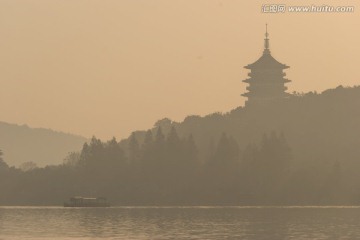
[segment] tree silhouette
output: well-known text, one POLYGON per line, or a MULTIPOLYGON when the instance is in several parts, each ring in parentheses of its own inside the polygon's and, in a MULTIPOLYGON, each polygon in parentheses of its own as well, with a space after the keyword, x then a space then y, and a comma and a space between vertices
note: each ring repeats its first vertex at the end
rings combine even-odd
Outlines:
POLYGON ((130 137, 128 145, 129 157, 130 162, 137 162, 139 161, 140 153, 140 147, 135 135, 135 133, 132 133, 130 137))
POLYGON ((0 169, 7 169, 9 167, 3 159, 3 153, 1 149, 0 150, 0 169))

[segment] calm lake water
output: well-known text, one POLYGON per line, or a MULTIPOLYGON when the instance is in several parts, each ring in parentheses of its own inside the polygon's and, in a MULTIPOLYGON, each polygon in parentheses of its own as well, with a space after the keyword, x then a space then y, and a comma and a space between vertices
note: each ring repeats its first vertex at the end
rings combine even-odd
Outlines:
POLYGON ((259 239, 263 240, 300 239, 360 239, 360 207, 354 207, 124 207, 102 208, 73 208, 51 207, 0 207, 0 240, 24 239, 130 239, 213 239, 259 239))

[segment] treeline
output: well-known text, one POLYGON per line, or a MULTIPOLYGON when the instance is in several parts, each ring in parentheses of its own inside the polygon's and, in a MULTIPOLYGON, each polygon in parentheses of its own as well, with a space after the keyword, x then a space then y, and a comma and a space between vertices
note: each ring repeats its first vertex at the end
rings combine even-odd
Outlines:
POLYGON ((192 135, 180 138, 174 126, 166 135, 159 126, 154 135, 152 131, 147 131, 144 139, 140 142, 133 133, 125 148, 115 139, 105 142, 93 137, 89 143, 85 143, 81 152, 69 154, 62 165, 30 169, 26 171, 7 166, 4 161, 0 161, 0 205, 59 205, 70 196, 107 196, 114 205, 243 205, 266 204, 320 204, 324 202, 336 203, 338 199, 334 197, 334 192, 341 182, 341 171, 338 162, 334 166, 334 170, 328 173, 326 178, 308 185, 308 181, 320 179, 308 179, 308 175, 301 176, 298 171, 292 169, 292 152, 283 135, 273 132, 268 135, 264 134, 260 144, 250 144, 241 150, 234 138, 224 133, 213 143, 209 145, 208 154, 205 158, 201 159, 192 135))

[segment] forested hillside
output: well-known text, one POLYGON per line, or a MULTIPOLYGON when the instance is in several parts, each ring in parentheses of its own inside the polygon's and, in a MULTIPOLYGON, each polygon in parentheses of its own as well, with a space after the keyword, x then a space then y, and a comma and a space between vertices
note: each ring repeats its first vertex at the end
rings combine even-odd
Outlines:
MULTIPOLYGON (((179 134, 184 137, 192 134, 199 150, 200 158, 204 160, 209 153, 214 151, 215 144, 224 132, 230 135, 235 139, 241 150, 245 149, 248 144, 260 142, 265 133, 276 132, 285 136, 292 150, 295 164, 300 163, 303 167, 308 164, 330 164, 336 161, 340 161, 347 166, 360 163, 360 87, 345 87, 340 86, 335 89, 330 89, 321 93, 311 92, 304 94, 294 93, 291 98, 273 104, 255 108, 246 108, 240 107, 224 114, 218 113, 210 114, 204 117, 196 116, 190 116, 180 123, 172 122, 168 119, 159 120, 152 131, 155 132, 159 125, 166 134, 173 125, 179 134)), ((134 133, 141 142, 145 133, 140 131, 134 133)), ((126 145, 126 140, 122 144, 126 145)))
POLYGON ((0 204, 29 205, 56 205, 73 195, 107 196, 113 204, 126 205, 242 205, 265 204, 317 205, 340 204, 360 204, 360 124, 360 87, 345 88, 341 86, 319 94, 311 92, 304 94, 294 93, 290 98, 264 106, 248 108, 239 107, 226 114, 215 113, 204 117, 190 116, 180 123, 165 119, 158 121, 153 128, 147 131, 135 131, 130 137, 119 142, 115 139, 103 142, 94 137, 90 142, 85 144, 80 152, 72 152, 61 165, 24 171, 14 168, 9 168, 4 162, 0 163, 0 204))

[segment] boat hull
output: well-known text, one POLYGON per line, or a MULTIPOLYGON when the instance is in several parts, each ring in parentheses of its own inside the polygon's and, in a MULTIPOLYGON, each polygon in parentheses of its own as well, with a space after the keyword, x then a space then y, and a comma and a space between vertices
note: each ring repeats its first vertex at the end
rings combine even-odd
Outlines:
POLYGON ((68 203, 64 203, 64 207, 110 207, 110 204, 106 203, 105 205, 105 203, 101 204, 76 204, 68 203))
POLYGON ((106 198, 101 197, 97 198, 79 197, 74 197, 70 198, 70 201, 64 203, 64 207, 110 207, 110 205, 107 201, 106 198))

